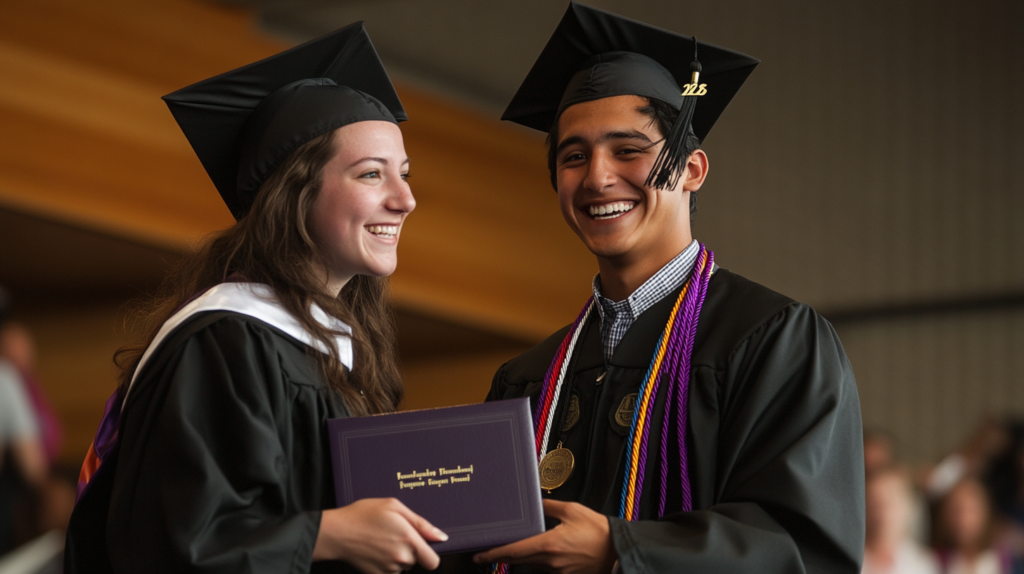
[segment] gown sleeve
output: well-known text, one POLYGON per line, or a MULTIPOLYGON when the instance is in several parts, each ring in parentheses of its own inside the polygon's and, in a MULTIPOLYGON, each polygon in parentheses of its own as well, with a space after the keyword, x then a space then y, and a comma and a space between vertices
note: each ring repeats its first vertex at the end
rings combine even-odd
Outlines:
POLYGON ((852 370, 839 341, 830 324, 805 305, 793 304, 759 327, 727 353, 723 366, 695 368, 690 396, 690 443, 702 440, 706 425, 717 425, 717 444, 710 447, 714 454, 697 452, 695 462, 714 461, 690 472, 713 473, 713 505, 697 511, 672 513, 662 519, 631 522, 609 518, 613 539, 624 573, 695 572, 706 574, 738 574, 859 573, 864 541, 863 457, 859 402, 852 370))
POLYGON ((107 547, 114 571, 132 572, 309 572, 321 511, 296 509, 289 479, 293 449, 304 448, 299 428, 310 423, 292 411, 296 390, 281 367, 275 345, 282 344, 266 328, 243 319, 229 318, 215 321, 151 362, 127 399, 118 464, 107 527, 107 547))

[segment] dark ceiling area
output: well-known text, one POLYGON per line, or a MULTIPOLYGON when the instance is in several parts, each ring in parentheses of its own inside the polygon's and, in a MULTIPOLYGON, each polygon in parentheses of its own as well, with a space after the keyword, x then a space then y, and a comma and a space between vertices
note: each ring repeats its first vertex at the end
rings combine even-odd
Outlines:
MULTIPOLYGON (((363 21, 389 73, 401 79, 493 112, 504 107, 567 7, 568 1, 538 0, 496 1, 462 0, 214 0, 219 3, 253 9, 261 27, 269 33, 293 42, 305 41, 356 21, 363 21)), ((589 0, 588 4, 614 9, 622 7, 604 0, 589 0)))
POLYGON ((0 282, 10 291, 16 310, 34 311, 41 308, 113 303, 145 296, 155 291, 164 275, 181 259, 181 254, 171 250, 131 242, 99 232, 10 209, 0 208, 0 264, 0 282))
MULTIPOLYGON (((127 302, 143 300, 155 292, 164 278, 182 258, 182 253, 156 246, 140 244, 78 226, 62 223, 14 210, 0 208, 0 283, 10 292, 14 315, 25 315, 91 305, 123 307, 127 302)), ((511 349, 524 349, 530 342, 406 309, 398 308, 396 314, 400 354, 405 362, 451 355, 511 349)))

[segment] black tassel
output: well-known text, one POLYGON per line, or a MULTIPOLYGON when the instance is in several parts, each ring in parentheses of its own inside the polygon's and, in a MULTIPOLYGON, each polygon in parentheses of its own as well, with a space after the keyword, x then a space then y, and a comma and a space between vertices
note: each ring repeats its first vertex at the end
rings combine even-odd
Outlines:
POLYGON ((685 150, 685 144, 690 128, 698 97, 703 94, 704 87, 698 84, 701 65, 697 58, 697 41, 694 37, 694 59, 691 63, 692 82, 685 87, 682 104, 680 112, 669 133, 665 135, 663 146, 644 185, 658 189, 671 189, 675 188, 682 174, 687 158, 684 154, 685 150))

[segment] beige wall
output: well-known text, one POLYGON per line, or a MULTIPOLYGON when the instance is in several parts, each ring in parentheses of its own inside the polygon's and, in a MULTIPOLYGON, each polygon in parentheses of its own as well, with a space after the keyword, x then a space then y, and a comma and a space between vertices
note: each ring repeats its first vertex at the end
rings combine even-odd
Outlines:
MULTIPOLYGON (((764 2, 745 1, 676 3, 662 9, 608 2, 638 18, 661 18, 659 24, 761 57, 762 61, 706 143, 712 166, 696 219, 696 237, 709 243, 723 266, 815 306, 826 314, 926 301, 953 301, 1009 293, 1024 295, 1024 174, 1024 2, 989 0, 971 3, 923 1, 764 2)), ((991 311, 838 324, 857 376, 867 423, 892 429, 910 459, 927 460, 957 445, 984 412, 1024 412, 1024 309, 1010 307, 991 311)))
POLYGON ((984 415, 1024 415, 1024 309, 896 320, 879 323, 857 324, 839 328, 839 334, 857 374, 865 426, 888 429, 897 439, 899 451, 915 462, 934 461, 953 447, 960 446, 984 415))

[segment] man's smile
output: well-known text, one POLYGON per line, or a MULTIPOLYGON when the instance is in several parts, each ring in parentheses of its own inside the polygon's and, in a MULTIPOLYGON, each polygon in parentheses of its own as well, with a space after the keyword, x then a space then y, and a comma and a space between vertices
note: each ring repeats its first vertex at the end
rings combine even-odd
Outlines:
POLYGON ((608 203, 591 205, 585 209, 592 219, 603 220, 617 218, 632 210, 637 205, 637 201, 616 201, 608 203))

